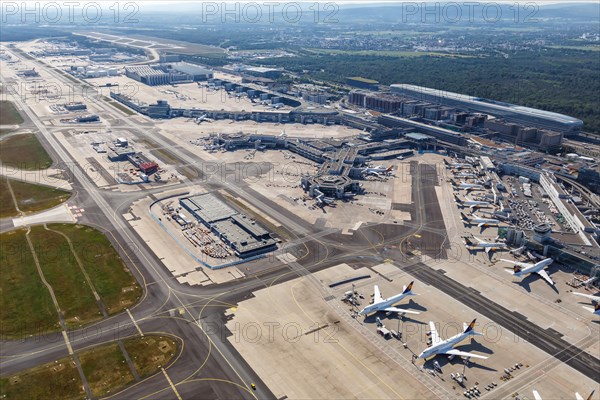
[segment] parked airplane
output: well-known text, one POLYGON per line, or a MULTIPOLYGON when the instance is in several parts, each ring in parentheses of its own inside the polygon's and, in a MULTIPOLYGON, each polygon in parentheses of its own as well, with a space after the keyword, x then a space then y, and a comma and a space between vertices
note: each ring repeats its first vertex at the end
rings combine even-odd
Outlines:
POLYGON ((475 331, 474 327, 476 320, 475 318, 469 325, 463 323, 464 331, 443 341, 439 336, 433 321, 430 322, 430 331, 428 334, 431 340, 431 346, 422 351, 417 358, 426 358, 440 354, 445 354, 450 356, 449 359, 451 359, 455 356, 460 356, 469 358, 471 357, 483 359, 487 359, 488 357, 455 349, 453 347, 464 340, 472 336, 483 336, 483 334, 475 331))
POLYGON ((365 168, 361 171, 363 174, 380 176, 381 175, 390 175, 393 169, 393 166, 388 167, 386 168, 380 165, 379 166, 373 167, 367 167, 365 168))
POLYGON ((463 163, 453 162, 451 163, 444 159, 444 163, 447 168, 453 168, 457 169, 470 168, 472 167, 472 165, 468 163, 463 163))
POLYGON ((461 217, 464 223, 468 225, 477 224, 478 227, 482 227, 497 226, 500 222, 499 220, 495 219, 478 217, 471 213, 472 217, 468 217, 463 213, 461 211, 461 217))
MULTIPOLYGON (((578 400, 592 400, 592 397, 595 391, 594 389, 586 399, 585 399, 578 393, 576 391, 575 395, 575 399, 578 400)), ((533 395, 535 400, 543 400, 541 396, 537 390, 533 389, 533 395)))
POLYGON ((464 198, 467 200, 462 200, 456 195, 454 195, 455 202, 460 206, 463 207, 467 206, 472 209, 476 208, 491 207, 491 203, 484 201, 482 201, 472 200, 467 197, 464 198))
POLYGON ((455 178, 470 179, 474 179, 478 176, 476 174, 472 173, 461 172, 459 173, 455 173, 454 176, 455 178))
POLYGON ((514 264, 512 275, 518 277, 522 277, 529 274, 534 273, 539 275, 551 285, 554 286, 555 284, 545 270, 546 267, 551 264, 554 260, 551 258, 546 258, 534 264, 521 262, 512 260, 502 259, 500 260, 514 264))
POLYGON ((595 389, 594 391, 593 389, 589 396, 585 399, 577 392, 575 394, 576 400, 592 400, 593 394, 595 393, 595 389))
POLYGON ((458 183, 452 179, 450 179, 450 181, 453 186, 455 190, 465 189, 468 192, 478 190, 485 190, 484 186, 480 184, 473 184, 464 182, 458 183))
POLYGON ((583 307, 591 311, 595 315, 599 315, 600 317, 600 303, 596 302, 593 302, 594 307, 593 309, 588 307, 583 307))
POLYGON ((508 244, 500 242, 487 242, 483 240, 473 236, 473 237, 478 243, 474 243, 467 237, 464 238, 466 243, 466 248, 471 251, 484 250, 487 254, 491 251, 506 250, 508 244))
POLYGON ((394 296, 384 299, 382 298, 381 293, 377 285, 374 286, 374 297, 373 304, 371 304, 362 309, 359 314, 363 315, 367 315, 371 313, 380 311, 398 313, 402 315, 407 314, 421 314, 418 312, 394 307, 394 305, 406 297, 417 295, 412 292, 414 281, 407 286, 404 286, 403 292, 394 296))
POLYGON ((572 294, 587 298, 596 303, 600 303, 600 296, 596 295, 591 295, 583 293, 576 292, 572 292, 572 294))

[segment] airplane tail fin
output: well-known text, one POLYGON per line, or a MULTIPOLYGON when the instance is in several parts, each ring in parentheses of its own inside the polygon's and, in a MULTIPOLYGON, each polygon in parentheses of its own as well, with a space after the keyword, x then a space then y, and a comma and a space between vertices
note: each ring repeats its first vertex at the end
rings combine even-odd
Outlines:
POLYGON ((450 179, 450 183, 455 187, 457 186, 457 183, 452 179, 450 179))
POLYGON ((404 294, 408 293, 412 291, 412 286, 413 288, 414 281, 413 281, 411 282, 410 282, 408 286, 404 289, 403 294, 404 294))
POLYGON ((447 166, 449 165, 448 161, 445 159, 443 159, 444 164, 447 166))
POLYGON ((460 200, 458 196, 455 193, 454 198, 456 203, 461 204, 462 204, 462 200, 460 200))
POLYGON ((464 239, 467 246, 472 246, 475 244, 467 237, 464 238, 464 239))
POLYGON ((461 217, 463 221, 468 222, 469 220, 469 219, 463 212, 459 213, 461 214, 461 217))
POLYGON ((520 266, 516 265, 513 266, 513 271, 515 274, 520 272, 523 269, 520 266))
POLYGON ((476 319, 474 319, 466 328, 464 331, 464 333, 468 333, 473 331, 474 330, 475 322, 476 324, 476 319))
POLYGON ((596 302, 594 304, 594 311, 595 313, 600 312, 600 303, 596 302))

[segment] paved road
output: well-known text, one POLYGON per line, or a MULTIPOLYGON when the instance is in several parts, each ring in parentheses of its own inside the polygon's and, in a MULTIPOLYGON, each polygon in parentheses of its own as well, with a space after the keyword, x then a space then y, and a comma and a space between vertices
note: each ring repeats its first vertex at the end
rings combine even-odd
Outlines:
MULTIPOLYGON (((130 194, 99 190, 26 105, 17 101, 39 130, 42 141, 54 158, 70 166, 70 176, 77 202, 87 210, 82 221, 105 232, 145 290, 143 299, 127 313, 123 313, 69 333, 75 351, 84 347, 135 334, 140 330, 145 333, 152 332, 170 334, 184 341, 184 350, 172 366, 142 384, 127 389, 116 398, 137 398, 145 396, 152 398, 197 398, 199 393, 206 393, 207 397, 230 398, 273 398, 272 394, 227 340, 229 333, 223 323, 223 313, 230 303, 234 305, 275 280, 281 282, 311 273, 341 262, 348 262, 355 266, 371 266, 388 258, 404 257, 395 249, 416 232, 427 232, 429 237, 441 243, 445 240, 445 230, 435 223, 435 203, 420 208, 426 196, 421 192, 427 179, 417 179, 414 191, 413 223, 406 226, 379 224, 365 224, 351 237, 335 232, 324 235, 286 210, 247 187, 243 182, 232 182, 202 177, 203 182, 215 189, 222 188, 243 197, 255 206, 286 225, 291 238, 290 251, 299 257, 298 262, 287 265, 272 260, 261 260, 254 262, 262 272, 244 279, 215 286, 196 288, 178 284, 146 245, 123 219, 121 215, 133 201, 149 192, 130 194), (255 393, 247 389, 252 381, 259 387, 255 393)), ((542 329, 528 322, 513 325, 518 317, 485 298, 485 307, 481 306, 483 300, 474 292, 421 264, 405 267, 418 278, 456 297, 456 291, 462 291, 466 304, 501 325, 519 326, 521 336, 530 340, 535 345, 577 366, 588 373, 597 366, 598 360, 582 357, 581 351, 549 332, 537 340, 533 333, 542 329)), ((0 366, 4 374, 9 374, 68 354, 61 333, 2 344, 0 366)), ((96 102, 106 113, 122 120, 128 129, 169 149, 184 164, 197 165, 203 161, 151 130, 142 130, 103 102, 96 102)), ((57 80, 65 80, 63 76, 53 73, 57 80)))

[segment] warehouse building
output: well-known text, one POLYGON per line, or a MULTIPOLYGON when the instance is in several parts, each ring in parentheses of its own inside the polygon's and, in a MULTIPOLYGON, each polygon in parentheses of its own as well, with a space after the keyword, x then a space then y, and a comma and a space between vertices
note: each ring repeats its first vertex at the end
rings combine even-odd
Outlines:
POLYGON ((201 222, 214 233, 224 242, 232 248, 237 256, 241 258, 245 258, 261 254, 276 249, 276 242, 268 231, 247 216, 239 213, 224 202, 212 193, 206 193, 179 199, 180 205, 190 212, 195 218, 201 222))

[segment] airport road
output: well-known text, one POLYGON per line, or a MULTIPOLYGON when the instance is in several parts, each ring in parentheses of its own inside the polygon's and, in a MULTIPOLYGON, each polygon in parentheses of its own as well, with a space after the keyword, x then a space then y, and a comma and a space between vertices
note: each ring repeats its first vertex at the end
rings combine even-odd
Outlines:
MULTIPOLYGON (((184 351, 174 364, 166 369, 167 375, 159 374, 143 383, 128 389, 116 398, 145 397, 155 398, 176 397, 171 382, 182 398, 195 398, 200 390, 214 391, 215 397, 234 398, 273 398, 272 394, 227 341, 228 332, 222 327, 223 312, 229 304, 235 304, 266 284, 283 281, 344 261, 354 265, 379 263, 389 256, 385 246, 396 245, 407 237, 427 228, 434 236, 443 236, 439 227, 424 225, 429 213, 429 206, 422 207, 421 179, 417 179, 418 185, 414 198, 413 225, 406 227, 396 226, 393 235, 385 235, 386 224, 363 226, 352 236, 333 234, 312 239, 296 245, 305 249, 305 257, 292 266, 274 264, 265 274, 206 288, 193 288, 178 284, 146 245, 121 217, 121 212, 136 195, 126 195, 98 190, 28 107, 15 99, 39 129, 44 143, 54 150, 55 158, 70 166, 78 201, 85 205, 86 213, 84 222, 103 230, 119 251, 127 256, 125 260, 146 290, 143 300, 131 310, 132 318, 125 312, 83 329, 71 332, 75 349, 108 340, 114 340, 114 331, 136 334, 135 320, 141 331, 171 334, 184 340, 184 351), (256 383, 259 389, 254 393, 247 391, 250 382, 256 383), (96 336, 89 332, 102 332, 96 336)), ((568 364, 572 363, 588 373, 600 370, 597 358, 587 359, 581 351, 550 332, 539 333, 543 330, 489 300, 479 297, 476 292, 421 264, 401 266, 419 279, 453 296, 462 297, 464 303, 508 329, 518 327, 520 336, 568 364)), ((4 343, 0 351, 3 374, 34 366, 46 360, 53 360, 67 351, 63 342, 50 343, 51 335, 16 342, 4 343)), ((240 196, 248 197, 251 203, 297 233, 300 238, 316 232, 289 213, 244 186, 243 182, 225 182, 215 179, 207 181, 216 188, 226 188, 240 196)), ((126 122, 140 137, 148 134, 105 104, 97 104, 108 113, 126 122)), ((186 165, 199 165, 198 158, 179 147, 174 154, 186 165)), ((166 139, 153 135, 148 137, 167 149, 177 147, 166 139)))
MULTIPOLYGON (((129 225, 117 214, 104 197, 105 193, 101 192, 89 179, 81 167, 69 155, 27 105, 17 95, 12 98, 18 106, 36 126, 45 143, 49 144, 60 161, 70 168, 72 179, 84 202, 94 206, 87 215, 92 215, 97 223, 91 226, 103 227, 115 241, 118 249, 124 244, 128 245, 128 253, 135 254, 137 263, 141 268, 134 272, 145 288, 145 297, 132 311, 134 318, 140 320, 164 304, 170 305, 170 308, 186 310, 186 304, 189 300, 176 293, 171 286, 172 278, 150 251, 132 231, 129 225), (145 282, 157 282, 149 291, 145 282)), ((192 332, 185 333, 186 349, 196 349, 207 348, 211 349, 211 371, 218 366, 226 373, 226 377, 213 381, 212 386, 220 391, 235 390, 235 395, 222 395, 226 398, 252 398, 257 396, 267 398, 274 397, 247 365, 242 365, 243 361, 224 338, 203 329, 191 312, 185 312, 181 316, 186 324, 194 327, 192 332), (259 386, 256 393, 246 390, 252 382, 259 386), (208 338, 208 344, 202 342, 203 338, 208 338)), ((40 363, 40 356, 55 348, 54 344, 41 347, 35 339, 31 341, 4 343, 1 350, 3 374, 13 370, 32 367, 40 363)), ((128 314, 122 314, 92 326, 101 329, 109 329, 129 318, 128 314)), ((164 333, 171 333, 180 323, 167 323, 168 319, 161 323, 164 333)), ((159 389, 150 385, 137 385, 137 389, 149 394, 159 389)), ((81 344, 88 343, 90 336, 76 331, 82 338, 81 344)), ((199 366, 205 364, 206 357, 194 359, 194 364, 199 366)), ((182 363, 178 362, 171 368, 175 371, 184 370, 182 363)), ((164 387, 172 386, 170 382, 162 382, 164 387)), ((206 381, 198 381, 197 385, 204 386, 206 381)), ((125 327, 133 322, 124 322, 125 327)), ((170 379, 177 384, 181 382, 170 379)))

